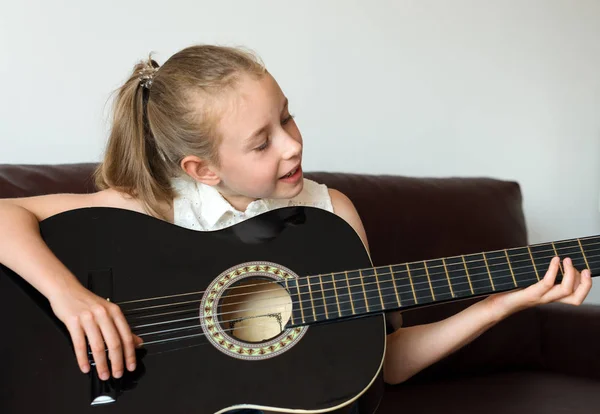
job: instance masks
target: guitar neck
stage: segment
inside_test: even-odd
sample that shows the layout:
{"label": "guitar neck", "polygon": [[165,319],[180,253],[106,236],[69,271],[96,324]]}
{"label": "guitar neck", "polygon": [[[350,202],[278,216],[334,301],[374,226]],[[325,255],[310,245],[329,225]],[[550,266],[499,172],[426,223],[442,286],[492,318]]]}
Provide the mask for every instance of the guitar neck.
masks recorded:
{"label": "guitar neck", "polygon": [[[309,276],[286,280],[286,286],[291,295],[293,304],[292,317],[288,326],[297,326],[391,311],[491,294],[530,286],[543,278],[553,257],[570,258],[577,270],[590,269],[593,277],[600,273],[600,235],[532,245],[521,247],[414,262]],[[556,283],[561,282],[564,270],[561,264]]]}

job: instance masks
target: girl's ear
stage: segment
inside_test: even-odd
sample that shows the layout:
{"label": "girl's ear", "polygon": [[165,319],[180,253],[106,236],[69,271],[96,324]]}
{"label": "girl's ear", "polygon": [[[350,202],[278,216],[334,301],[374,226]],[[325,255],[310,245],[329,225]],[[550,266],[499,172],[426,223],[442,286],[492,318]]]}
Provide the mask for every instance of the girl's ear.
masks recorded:
{"label": "girl's ear", "polygon": [[221,180],[216,170],[214,169],[209,162],[196,156],[190,156],[185,157],[181,162],[180,166],[186,173],[188,175],[195,180],[211,186],[215,186],[219,184]]}

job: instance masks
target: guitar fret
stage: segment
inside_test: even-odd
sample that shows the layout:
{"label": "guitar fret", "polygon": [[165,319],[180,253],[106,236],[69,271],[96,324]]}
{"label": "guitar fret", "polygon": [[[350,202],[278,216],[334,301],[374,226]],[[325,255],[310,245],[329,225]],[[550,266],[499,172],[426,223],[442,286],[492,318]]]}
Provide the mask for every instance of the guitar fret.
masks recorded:
{"label": "guitar fret", "polygon": [[537,280],[540,281],[540,277],[536,266],[535,263],[531,250],[529,246],[527,246],[527,249],[532,262],[533,268],[534,268]]}
{"label": "guitar fret", "polygon": [[371,312],[375,311],[379,311],[383,310],[383,305],[381,299],[380,294],[375,276],[373,269],[365,269],[360,271],[362,278],[363,278],[366,289],[367,304]]}
{"label": "guitar fret", "polygon": [[340,300],[339,300],[337,287],[335,281],[335,276],[332,272],[332,278],[333,290],[335,294],[337,310],[338,311],[338,315],[342,316],[342,314],[340,306]]}
{"label": "guitar fret", "polygon": [[464,267],[466,276],[469,284],[469,288],[470,288],[472,294],[474,294],[473,286],[472,283],[467,266],[464,255],[461,255],[461,257]]}
{"label": "guitar fret", "polygon": [[380,296],[383,302],[384,309],[393,309],[398,308],[400,304],[395,287],[393,280],[392,274],[386,270],[389,268],[387,266],[374,269],[378,278],[380,290]]}
{"label": "guitar fret", "polygon": [[448,274],[445,270],[444,260],[436,259],[434,260],[428,260],[426,263],[433,293],[434,298],[439,301],[451,299],[453,295]]}
{"label": "guitar fret", "polygon": [[506,249],[506,254],[513,273],[512,273],[518,287],[525,288],[538,281],[537,272],[536,270],[528,249],[524,247],[516,248]]}
{"label": "guitar fret", "polygon": [[413,306],[416,304],[416,297],[409,277],[408,276],[408,270],[406,265],[392,265],[392,271],[394,281],[400,300],[404,307]]}
{"label": "guitar fret", "polygon": [[366,304],[366,295],[362,281],[359,271],[351,271],[347,273],[348,277],[353,305],[353,309],[360,313],[369,312],[368,307]]}
{"label": "guitar fret", "polygon": [[344,316],[344,314],[343,309],[344,309],[343,305],[346,300],[346,299],[343,295],[343,290],[340,286],[339,283],[339,274],[333,273],[332,274],[332,279],[333,289],[335,293],[337,310],[339,316]]}
{"label": "guitar fret", "polygon": [[378,291],[382,309],[385,309],[385,307],[382,295],[381,288],[379,281],[377,269],[375,268],[373,268],[374,273],[375,277],[376,285]]}
{"label": "guitar fret", "polygon": [[366,290],[364,284],[364,279],[362,274],[363,273],[359,271],[360,279],[365,302],[367,314],[368,312],[369,314],[370,310],[367,298]]}
{"label": "guitar fret", "polygon": [[341,316],[341,314],[339,310],[337,292],[334,287],[333,282],[333,276],[330,272],[329,274],[324,274],[321,276],[322,280],[322,284],[325,292],[325,303],[326,309],[330,318],[335,318]]}
{"label": "guitar fret", "polygon": [[562,261],[563,260],[568,257],[571,259],[573,265],[576,269],[580,271],[587,266],[587,262],[582,250],[579,242],[576,238],[572,240],[566,240],[555,243],[555,249]]}
{"label": "guitar fret", "polygon": [[397,286],[395,280],[394,273],[391,265],[389,265],[390,273],[396,297],[397,302],[399,307],[403,306],[399,296]]}
{"label": "guitar fret", "polygon": [[535,267],[541,274],[545,274],[550,264],[551,260],[555,254],[554,249],[547,244],[538,244],[529,246],[534,262]]}
{"label": "guitar fret", "polygon": [[289,294],[292,301],[291,324],[296,325],[302,323],[303,319],[302,320],[302,315],[299,304],[300,304],[298,295],[295,293],[297,290],[297,279],[285,279],[286,288]]}
{"label": "guitar fret", "polygon": [[[559,253],[558,253],[556,248],[554,242],[552,242],[550,243],[554,251],[555,255],[560,257]],[[562,265],[562,257],[561,260],[559,263],[559,268],[561,276],[564,276],[564,273]],[[557,276],[557,280],[558,282],[558,278]]]}
{"label": "guitar fret", "polygon": [[504,249],[504,251],[507,261],[510,272],[513,279],[513,282],[515,286],[518,286],[516,281],[514,273],[511,265],[509,256],[508,255],[507,249]]}
{"label": "guitar fret", "polygon": [[429,286],[433,301],[435,301],[436,300],[432,285],[430,276],[426,261],[423,261],[424,267],[426,274]]}
{"label": "guitar fret", "polygon": [[430,287],[428,284],[427,276],[424,267],[419,267],[417,263],[411,263],[413,264],[408,264],[416,295],[419,303],[429,303],[433,301],[433,298],[431,294]]}
{"label": "guitar fret", "polygon": [[337,295],[338,299],[338,307],[341,316],[349,316],[353,314],[352,302],[351,300],[350,291],[347,285],[345,272],[340,273],[334,273],[333,276],[334,285],[336,286]]}
{"label": "guitar fret", "polygon": [[455,257],[449,257],[444,259],[455,297],[467,297],[472,296],[473,293],[470,281],[467,277],[466,270],[462,257],[453,256]]}
{"label": "guitar fret", "polygon": [[483,294],[488,294],[494,290],[489,270],[486,265],[486,261],[481,253],[476,254],[463,255],[463,259],[466,264],[466,271],[471,281],[471,285],[474,294],[478,295]]}
{"label": "guitar fret", "polygon": [[407,262],[406,266],[408,278],[409,279],[412,292],[415,303],[416,304],[418,304],[419,303],[416,295],[412,278],[411,273]]}
{"label": "guitar fret", "polygon": [[305,322],[304,312],[302,302],[300,295],[300,292],[298,284],[298,282],[296,279],[296,288],[299,300],[298,301],[300,309],[301,315],[302,323],[306,323]]}
{"label": "guitar fret", "polygon": [[587,237],[580,239],[580,243],[583,249],[586,260],[593,259],[589,263],[589,270],[591,271],[592,275],[596,275],[600,274],[600,261],[598,260],[600,251],[600,237],[596,236],[594,237]]}
{"label": "guitar fret", "polygon": [[354,306],[354,302],[352,298],[352,293],[350,288],[350,284],[348,278],[348,273],[347,271],[343,272],[345,273],[347,285],[349,300],[351,305],[352,313],[352,314],[356,314]]}
{"label": "guitar fret", "polygon": [[590,267],[586,256],[582,245],[580,239],[577,239],[577,241],[579,245],[582,255],[584,259],[585,264],[587,269],[591,269]]}
{"label": "guitar fret", "polygon": [[484,255],[487,259],[488,265],[493,278],[496,291],[503,291],[512,289],[517,287],[510,270],[507,259],[503,251],[494,251],[492,252],[484,253]]}
{"label": "guitar fret", "polygon": [[310,284],[310,281],[307,277],[307,282],[309,294],[311,305],[313,312],[314,318],[317,319],[317,312],[316,312],[313,298],[312,291]]}
{"label": "guitar fret", "polygon": [[311,309],[308,309],[308,305],[310,302],[310,300],[307,279],[303,277],[298,279],[297,280],[297,289],[298,289],[303,322],[306,323],[314,322],[316,318],[315,315],[314,308],[312,308],[312,315],[311,313]]}
{"label": "guitar fret", "polygon": [[441,258],[442,262],[446,276],[451,294],[454,299],[455,296],[452,285],[450,280],[450,276],[447,268],[446,263],[444,258]]}
{"label": "guitar fret", "polygon": [[494,291],[496,290],[492,276],[492,274],[491,274],[487,260],[487,259],[484,253],[482,253],[483,260],[487,271],[491,286]]}
{"label": "guitar fret", "polygon": [[320,321],[327,319],[325,303],[322,298],[322,294],[319,295],[320,282],[315,279],[318,277],[320,281],[320,276],[310,276],[306,279],[308,279],[308,287],[312,305],[315,316],[315,320]]}
{"label": "guitar fret", "polygon": [[318,276],[321,289],[321,293],[323,298],[323,305],[325,312],[326,319],[329,319],[329,316],[327,308],[326,303],[325,293],[322,280],[320,273]]}

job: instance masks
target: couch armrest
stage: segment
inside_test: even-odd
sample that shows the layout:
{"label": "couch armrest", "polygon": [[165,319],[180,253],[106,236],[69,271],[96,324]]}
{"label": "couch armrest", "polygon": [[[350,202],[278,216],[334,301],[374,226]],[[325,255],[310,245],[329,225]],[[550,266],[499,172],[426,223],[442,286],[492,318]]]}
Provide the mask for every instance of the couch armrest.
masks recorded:
{"label": "couch armrest", "polygon": [[543,368],[549,370],[565,374],[600,379],[600,306],[584,304],[578,307],[561,304],[551,304],[539,308],[542,314],[541,323],[541,340]]}

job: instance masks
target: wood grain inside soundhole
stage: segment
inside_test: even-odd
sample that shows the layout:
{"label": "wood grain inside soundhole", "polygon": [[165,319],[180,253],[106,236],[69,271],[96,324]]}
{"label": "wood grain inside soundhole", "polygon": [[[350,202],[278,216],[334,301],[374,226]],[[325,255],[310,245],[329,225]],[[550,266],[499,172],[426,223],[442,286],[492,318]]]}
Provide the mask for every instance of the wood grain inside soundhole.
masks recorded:
{"label": "wood grain inside soundhole", "polygon": [[271,280],[255,278],[250,278],[230,287],[221,298],[219,309],[221,326],[227,333],[241,341],[256,343],[270,340],[282,332],[291,315],[292,305],[291,297],[283,287]]}

